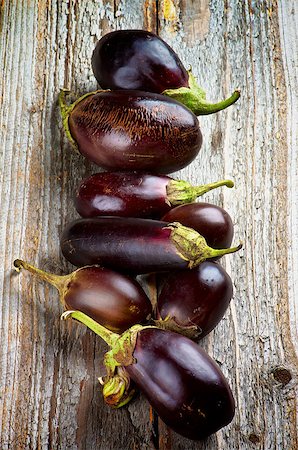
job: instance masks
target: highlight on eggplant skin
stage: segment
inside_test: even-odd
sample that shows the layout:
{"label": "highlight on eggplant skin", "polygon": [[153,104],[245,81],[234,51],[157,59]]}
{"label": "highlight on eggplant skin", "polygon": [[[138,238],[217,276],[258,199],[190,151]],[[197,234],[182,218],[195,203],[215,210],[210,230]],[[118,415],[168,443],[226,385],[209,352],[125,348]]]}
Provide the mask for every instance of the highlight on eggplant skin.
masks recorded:
{"label": "highlight on eggplant skin", "polygon": [[133,171],[149,171],[155,173],[170,173],[181,169],[191,163],[197,155],[202,145],[202,135],[197,117],[187,108],[180,103],[163,95],[138,91],[100,91],[88,93],[68,107],[66,103],[66,91],[62,90],[59,97],[60,106],[63,123],[67,136],[72,144],[78,149],[80,153],[91,161],[105,169],[110,170]]}

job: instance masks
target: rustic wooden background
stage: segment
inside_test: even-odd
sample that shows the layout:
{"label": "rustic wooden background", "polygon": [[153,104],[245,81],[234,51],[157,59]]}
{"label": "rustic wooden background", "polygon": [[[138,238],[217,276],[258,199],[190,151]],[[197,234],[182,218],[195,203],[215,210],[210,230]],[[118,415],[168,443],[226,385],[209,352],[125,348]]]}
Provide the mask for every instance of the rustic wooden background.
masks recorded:
{"label": "rustic wooden background", "polygon": [[[1,449],[121,450],[126,449],[205,449],[270,449],[293,450],[298,448],[297,425],[297,367],[298,327],[297,323],[298,271],[297,149],[298,41],[298,0],[119,0],[109,1],[87,0],[1,0],[0,5],[0,150],[1,172],[0,246],[1,326],[0,403]],[[97,87],[89,64],[95,41],[108,31],[122,28],[143,28],[158,32],[179,54],[186,66],[191,65],[196,76],[212,100],[218,100],[240,87],[242,96],[236,105],[223,112],[200,119],[205,143],[196,161],[178,176],[199,183],[230,177],[237,184],[233,190],[221,189],[206,195],[204,200],[218,203],[229,211],[235,222],[235,241],[244,240],[244,250],[225,258],[223,263],[234,280],[235,295],[228,313],[217,328],[202,344],[218,362],[230,381],[237,403],[237,411],[233,423],[203,443],[195,443],[180,437],[159,422],[142,396],[122,410],[114,411],[104,405],[97,379],[101,373],[101,356],[105,347],[95,336],[77,323],[60,323],[61,308],[56,291],[24,273],[17,275],[11,269],[16,256],[56,273],[65,273],[71,270],[59,253],[59,238],[63,225],[75,216],[72,195],[82,177],[97,169],[72,151],[64,136],[57,106],[57,95],[61,87],[68,87],[80,94]]]}

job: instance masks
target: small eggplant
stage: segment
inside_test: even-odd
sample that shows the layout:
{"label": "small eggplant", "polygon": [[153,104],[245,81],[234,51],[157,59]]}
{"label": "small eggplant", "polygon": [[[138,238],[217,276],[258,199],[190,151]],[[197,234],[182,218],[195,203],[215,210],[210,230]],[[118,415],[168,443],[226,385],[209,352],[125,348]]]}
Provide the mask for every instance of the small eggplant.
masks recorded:
{"label": "small eggplant", "polygon": [[67,260],[76,266],[82,266],[92,264],[97,264],[117,270],[137,274],[165,271],[178,270],[195,267],[206,259],[222,256],[228,253],[233,253],[241,248],[241,244],[237,247],[226,249],[213,249],[207,246],[205,239],[197,232],[178,223],[169,223],[147,219],[112,217],[101,217],[75,220],[66,227],[61,238],[61,249],[64,256]]}
{"label": "small eggplant", "polygon": [[99,91],[88,93],[68,107],[65,102],[65,91],[61,91],[59,99],[64,127],[67,135],[73,145],[86,157],[98,165],[109,170],[129,170],[148,171],[156,173],[168,173],[176,171],[186,166],[197,156],[202,144],[202,136],[197,118],[190,110],[174,100],[158,94],[135,91]]}
{"label": "small eggplant", "polygon": [[40,278],[50,283],[58,289],[60,296],[60,300],[65,309],[75,309],[83,312],[89,315],[96,321],[110,330],[121,333],[135,324],[145,322],[148,317],[151,313],[151,303],[143,290],[137,282],[131,278],[108,269],[97,266],[90,266],[79,269],[69,275],[61,276],[45,272],[21,260],[18,259],[14,261],[14,266],[18,271],[24,268]]}
{"label": "small eggplant", "polygon": [[64,319],[71,317],[86,325],[104,340],[112,349],[106,353],[104,360],[107,372],[107,376],[102,379],[104,400],[111,406],[119,407],[129,402],[132,396],[130,385],[131,380],[144,393],[150,404],[167,426],[183,436],[195,440],[201,440],[206,438],[231,422],[235,411],[235,405],[232,393],[227,381],[217,365],[198,345],[182,335],[148,326],[144,327],[136,325],[120,336],[106,330],[84,314],[74,311],[70,311],[63,314]]}
{"label": "small eggplant", "polygon": [[165,175],[155,175],[146,173],[110,172],[97,173],[82,181],[75,196],[75,206],[79,214],[83,217],[110,216],[137,217],[159,219],[173,207],[182,204],[192,202],[198,197],[211,190],[224,185],[228,187],[233,187],[233,182],[229,180],[225,180],[205,185],[197,186],[193,186],[186,181],[180,180],[175,180]]}
{"label": "small eggplant", "polygon": [[222,208],[212,204],[200,202],[201,203],[192,203],[175,207],[164,215],[161,220],[169,222],[178,222],[185,226],[192,228],[204,236],[208,245],[217,249],[230,247],[234,233],[234,229],[232,220],[228,213]]}
{"label": "small eggplant", "polygon": [[192,270],[175,272],[166,278],[160,294],[157,301],[157,326],[163,327],[186,335],[192,338],[203,338],[219,323],[227,309],[233,295],[233,287],[231,279],[227,273],[220,265],[210,261],[205,261]]}
{"label": "small eggplant", "polygon": [[119,30],[107,34],[98,41],[92,55],[92,64],[93,72],[100,86],[104,89],[132,89],[164,94],[183,103],[197,115],[210,114],[221,110],[236,102],[240,95],[239,89],[235,91],[232,96],[218,103],[212,104],[207,101],[205,92],[200,88],[191,72],[186,70],[178,56],[168,44],[155,34],[142,30]]}

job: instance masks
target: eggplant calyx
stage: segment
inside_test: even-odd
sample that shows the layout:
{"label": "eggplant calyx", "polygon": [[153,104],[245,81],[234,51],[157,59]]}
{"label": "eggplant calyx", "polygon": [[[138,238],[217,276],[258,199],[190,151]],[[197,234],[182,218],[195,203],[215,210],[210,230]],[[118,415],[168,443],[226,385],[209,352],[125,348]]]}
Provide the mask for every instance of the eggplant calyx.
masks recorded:
{"label": "eggplant calyx", "polygon": [[175,317],[168,316],[164,319],[159,319],[154,321],[155,326],[161,329],[166,330],[174,331],[175,332],[183,335],[193,340],[198,339],[201,334],[202,334],[202,330],[199,326],[195,325],[180,325],[176,322]]}
{"label": "eggplant calyx", "polygon": [[206,115],[214,113],[222,110],[226,108],[234,103],[239,99],[240,95],[240,90],[235,90],[231,96],[219,102],[213,104],[207,101],[205,91],[199,87],[190,69],[188,72],[189,76],[189,87],[183,87],[176,89],[168,89],[162,92],[162,94],[170,97],[180,102],[190,109],[195,115]]}
{"label": "eggplant calyx", "polygon": [[131,387],[130,378],[123,368],[119,367],[113,377],[107,379],[103,384],[103,395],[105,402],[110,406],[114,408],[119,408],[127,404],[132,399],[135,394],[136,390]]}
{"label": "eggplant calyx", "polygon": [[62,119],[62,123],[67,137],[74,149],[79,153],[79,149],[77,143],[72,136],[70,131],[69,124],[69,117],[71,113],[78,103],[79,103],[83,100],[89,96],[102,92],[102,90],[99,90],[87,93],[80,97],[68,106],[66,99],[66,96],[74,95],[70,90],[64,88],[59,91],[58,100]]}
{"label": "eggplant calyx", "polygon": [[176,206],[188,203],[195,202],[196,198],[212,190],[222,186],[226,186],[232,188],[234,185],[233,181],[229,180],[221,180],[217,182],[211,183],[205,185],[193,186],[188,182],[183,180],[170,180],[166,187],[167,199],[170,202],[171,206]]}
{"label": "eggplant calyx", "polygon": [[242,242],[237,247],[233,247],[225,249],[214,249],[208,246],[205,238],[196,231],[191,228],[183,226],[180,222],[174,222],[169,224],[165,227],[171,230],[170,238],[175,246],[177,252],[183,260],[187,261],[190,269],[197,266],[202,262],[209,258],[220,257],[226,254],[235,252],[242,248]]}
{"label": "eggplant calyx", "polygon": [[109,330],[104,327],[85,314],[79,311],[67,311],[62,314],[61,319],[66,320],[72,318],[85,325],[103,339],[111,348],[104,356],[104,363],[107,371],[107,375],[103,380],[99,379],[100,383],[104,385],[104,396],[107,403],[115,407],[119,407],[129,402],[132,397],[134,392],[130,387],[130,380],[125,370],[125,366],[129,366],[135,362],[133,355],[136,344],[138,333],[142,330],[148,328],[157,328],[151,325],[145,326],[139,325],[135,325],[120,335]]}

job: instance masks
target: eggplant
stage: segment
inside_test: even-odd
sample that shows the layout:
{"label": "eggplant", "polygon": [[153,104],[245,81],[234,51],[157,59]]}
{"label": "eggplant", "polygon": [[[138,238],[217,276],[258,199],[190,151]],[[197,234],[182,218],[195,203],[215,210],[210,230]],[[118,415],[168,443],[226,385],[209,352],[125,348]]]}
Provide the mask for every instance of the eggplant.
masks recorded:
{"label": "eggplant", "polygon": [[158,36],[148,31],[142,30],[117,30],[107,34],[98,41],[92,55],[92,67],[95,77],[102,88],[115,90],[122,89],[132,89],[164,94],[183,103],[197,115],[210,114],[221,110],[235,103],[240,96],[240,91],[236,90],[230,97],[220,102],[213,104],[207,101],[205,92],[198,85],[191,71],[186,70],[178,56],[170,46]]}
{"label": "eggplant", "polygon": [[150,301],[140,285],[132,278],[108,269],[97,266],[90,266],[81,268],[68,275],[61,276],[43,271],[22,260],[18,259],[13,262],[16,270],[26,269],[41,279],[50,283],[58,289],[61,303],[66,310],[75,309],[87,314],[96,321],[110,330],[121,333],[135,324],[144,322],[150,317],[152,308]]}
{"label": "eggplant", "polygon": [[225,254],[232,253],[240,249],[241,245],[227,249],[213,249],[207,246],[205,239],[197,232],[178,223],[170,223],[148,219],[113,217],[100,217],[96,218],[80,219],[72,222],[65,228],[62,234],[60,243],[62,252],[65,258],[75,266],[81,266],[97,264],[116,270],[138,274],[191,268],[196,266],[206,259],[223,256]]}
{"label": "eggplant", "polygon": [[66,134],[72,144],[87,158],[105,169],[125,171],[129,170],[148,171],[156,173],[170,173],[181,169],[191,163],[197,155],[202,145],[202,135],[197,118],[190,110],[174,100],[158,94],[135,91],[99,91],[88,93],[69,106],[66,105],[65,95],[67,91],[60,92],[59,100],[63,122]]}
{"label": "eggplant", "polygon": [[198,267],[188,271],[184,270],[170,274],[165,280],[157,301],[156,312],[157,316],[156,325],[168,329],[178,332],[194,339],[201,339],[213,330],[225,314],[233,295],[233,286],[231,278],[223,268],[218,264],[211,261],[206,261],[201,263]]}
{"label": "eggplant", "polygon": [[226,248],[230,247],[234,233],[234,228],[232,220],[229,214],[222,208],[216,205],[202,202],[192,203],[175,207],[164,215],[161,220],[169,222],[178,222],[197,231],[204,236],[208,245],[214,248]]}
{"label": "eggplant", "polygon": [[231,422],[235,412],[235,403],[229,384],[217,365],[207,354],[203,349],[189,339],[179,334],[149,326],[145,327],[136,325],[126,332],[119,336],[106,330],[87,316],[79,312],[70,311],[61,316],[66,319],[71,317],[84,324],[102,338],[112,348],[105,355],[104,359],[107,375],[99,380],[103,383],[103,395],[107,404],[114,407],[120,407],[127,403],[132,398],[131,381],[144,393],[150,404],[167,426],[183,436],[195,440],[201,440],[206,438]]}
{"label": "eggplant", "polygon": [[81,182],[74,199],[76,209],[82,217],[111,216],[136,217],[159,219],[170,210],[174,206],[194,201],[198,197],[211,190],[224,185],[228,187],[233,187],[233,182],[229,180],[224,180],[200,186],[193,186],[185,180],[175,180],[165,175],[156,175],[147,173],[111,172],[103,172],[94,174]]}

